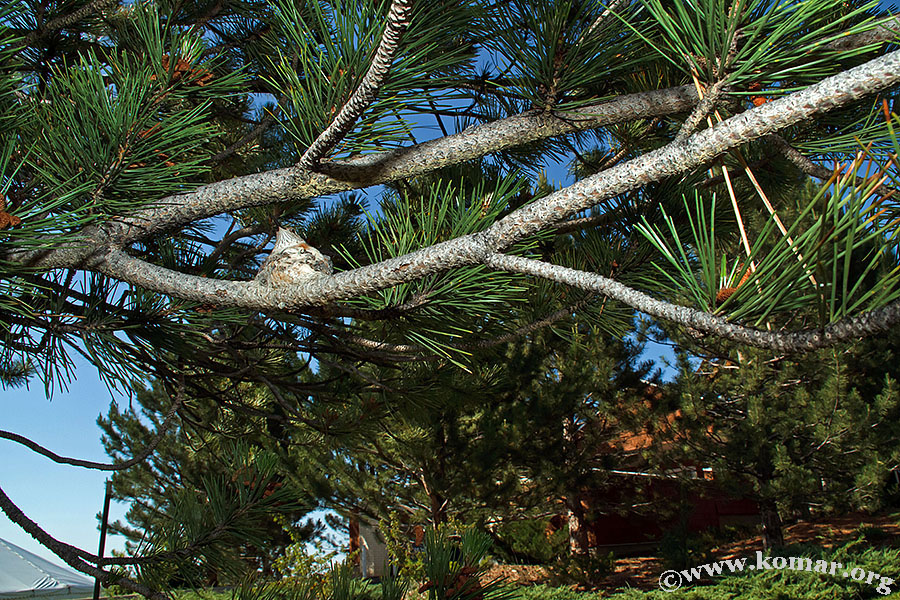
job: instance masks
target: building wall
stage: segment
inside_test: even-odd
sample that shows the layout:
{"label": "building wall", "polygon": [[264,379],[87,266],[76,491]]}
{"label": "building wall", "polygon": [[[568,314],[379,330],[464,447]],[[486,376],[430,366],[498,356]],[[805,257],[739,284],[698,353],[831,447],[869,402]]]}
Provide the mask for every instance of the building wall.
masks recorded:
{"label": "building wall", "polygon": [[359,524],[359,545],[360,553],[359,560],[360,572],[363,577],[370,577],[379,578],[383,576],[385,567],[388,566],[388,552],[384,541],[375,527],[361,521]]}

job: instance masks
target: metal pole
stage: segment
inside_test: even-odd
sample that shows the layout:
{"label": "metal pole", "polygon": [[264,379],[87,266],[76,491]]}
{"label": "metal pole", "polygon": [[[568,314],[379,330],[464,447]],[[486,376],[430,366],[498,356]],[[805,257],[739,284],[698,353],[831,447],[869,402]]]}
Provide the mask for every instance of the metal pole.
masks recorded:
{"label": "metal pole", "polygon": [[[102,569],[102,560],[104,556],[105,548],[105,542],[107,530],[111,492],[111,480],[106,480],[104,504],[103,508],[100,531],[100,536],[98,553],[99,561],[97,567]],[[99,600],[100,595],[101,581],[100,577],[96,577],[93,593],[93,600]]]}

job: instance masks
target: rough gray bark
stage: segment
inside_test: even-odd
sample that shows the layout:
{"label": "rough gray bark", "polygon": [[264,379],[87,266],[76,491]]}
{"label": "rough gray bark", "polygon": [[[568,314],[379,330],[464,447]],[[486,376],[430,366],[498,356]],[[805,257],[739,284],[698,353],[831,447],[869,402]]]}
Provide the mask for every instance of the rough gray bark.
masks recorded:
{"label": "rough gray bark", "polygon": [[621,302],[651,316],[688,326],[696,330],[749,345],[785,352],[808,351],[886,331],[900,321],[900,300],[883,308],[841,320],[823,328],[784,332],[759,330],[732,323],[721,317],[694,309],[658,300],[604,276],[550,264],[526,258],[495,254],[484,261],[487,265],[500,270],[540,277],[600,294]]}
{"label": "rough gray bark", "polygon": [[357,120],[375,98],[387,75],[399,45],[400,39],[409,24],[409,15],[411,7],[411,0],[393,0],[388,15],[388,21],[378,48],[369,69],[347,103],[343,106],[333,121],[318,137],[305,152],[297,164],[298,168],[314,170],[322,158],[342,140],[352,129]]}
{"label": "rough gray bark", "polygon": [[[131,257],[121,247],[136,239],[216,213],[281,200],[287,192],[290,197],[316,195],[360,185],[347,180],[370,183],[414,175],[506,147],[602,123],[659,114],[658,102],[667,96],[692,105],[695,98],[684,88],[631,96],[608,102],[570,117],[565,124],[550,114],[528,113],[408,149],[368,157],[342,165],[325,166],[328,176],[294,168],[234,179],[165,200],[129,218],[91,229],[83,241],[38,255],[7,254],[6,258],[44,268],[62,267],[90,269],[177,298],[264,311],[319,306],[415,280],[453,268],[486,263],[498,267],[514,258],[496,255],[521,240],[614,196],[702,166],[726,151],[900,83],[900,51],[895,51],[826,79],[806,89],[756,107],[691,136],[587,178],[517,210],[484,231],[441,243],[397,258],[330,276],[307,277],[293,285],[262,285],[258,282],[214,280],[175,272]],[[812,348],[866,332],[880,331],[897,320],[897,305],[838,323],[821,332],[779,333],[755,332],[687,308],[648,304],[652,299],[627,288],[620,293],[620,300],[639,310],[689,326],[753,344],[782,349]],[[559,280],[560,273],[522,264],[515,268],[531,269],[532,274]],[[589,286],[581,275],[569,273],[574,285]]]}
{"label": "rough gray bark", "polygon": [[697,105],[688,118],[684,121],[675,138],[675,142],[680,142],[688,138],[706,117],[714,110],[724,88],[724,81],[718,81],[707,89],[704,96]]}

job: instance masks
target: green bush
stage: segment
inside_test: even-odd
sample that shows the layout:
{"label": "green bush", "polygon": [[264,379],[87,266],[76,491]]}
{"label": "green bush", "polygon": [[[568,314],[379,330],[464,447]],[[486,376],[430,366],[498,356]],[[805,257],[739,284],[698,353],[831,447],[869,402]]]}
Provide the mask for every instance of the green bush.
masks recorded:
{"label": "green bush", "polygon": [[550,569],[555,581],[566,585],[572,584],[588,588],[597,587],[605,577],[614,570],[615,562],[615,554],[611,551],[605,554],[591,553],[587,554],[569,555],[562,558]]}
{"label": "green bush", "polygon": [[178,600],[233,600],[233,593],[229,591],[194,590],[180,590],[173,593],[173,596]]}
{"label": "green bush", "polygon": [[382,520],[379,524],[379,530],[385,542],[388,554],[393,558],[393,564],[398,567],[400,575],[411,580],[418,581],[423,579],[425,575],[424,568],[424,557],[422,552],[416,551],[413,547],[413,537],[410,530],[412,526],[403,524],[398,513],[393,513],[388,520]]}
{"label": "green bush", "polygon": [[881,527],[869,525],[861,525],[856,530],[857,534],[870,543],[878,543],[886,540],[892,536]]}
{"label": "green bush", "polygon": [[700,533],[689,533],[685,527],[676,527],[663,535],[658,547],[658,555],[668,569],[681,569],[700,564],[711,562],[711,550],[715,545],[715,532],[711,531]]}
{"label": "green bush", "polygon": [[502,559],[515,563],[527,563],[548,564],[562,556],[567,552],[568,540],[568,529],[567,525],[556,531],[548,537],[545,532],[550,519],[529,519],[503,523],[497,527],[496,534],[503,542],[506,547],[496,548]]}

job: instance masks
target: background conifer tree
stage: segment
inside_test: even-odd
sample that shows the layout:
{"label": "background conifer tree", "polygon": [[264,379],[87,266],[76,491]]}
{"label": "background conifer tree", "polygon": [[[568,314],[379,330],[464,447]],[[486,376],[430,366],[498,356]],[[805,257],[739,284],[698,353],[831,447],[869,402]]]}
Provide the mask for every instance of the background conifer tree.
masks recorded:
{"label": "background conifer tree", "polygon": [[676,389],[681,416],[673,425],[671,443],[661,455],[667,464],[692,463],[712,467],[717,484],[736,495],[755,499],[759,504],[766,548],[784,545],[783,524],[797,517],[823,516],[850,510],[877,510],[890,498],[892,474],[900,465],[897,449],[897,417],[900,406],[895,368],[871,363],[871,349],[866,341],[847,347],[822,350],[796,361],[762,352],[742,350],[740,361],[723,358],[695,362],[682,355]]}

